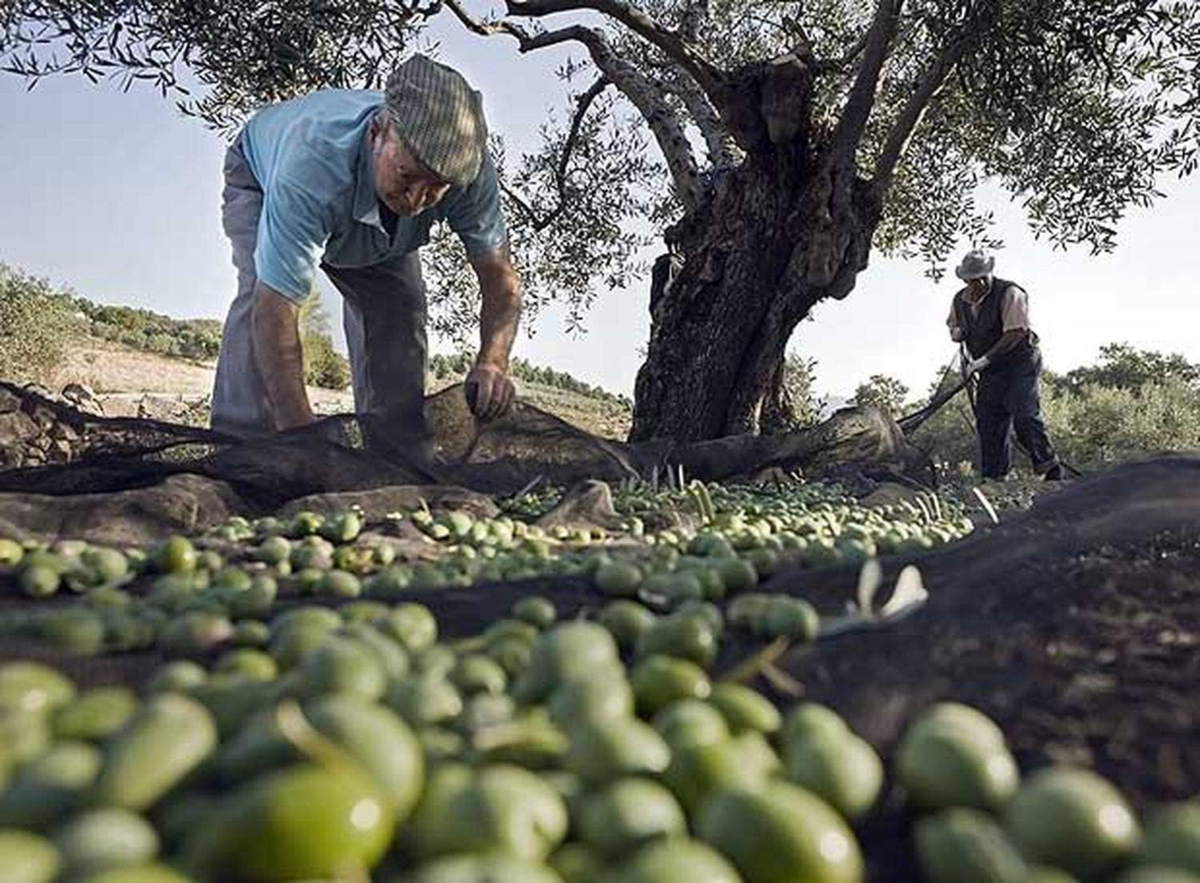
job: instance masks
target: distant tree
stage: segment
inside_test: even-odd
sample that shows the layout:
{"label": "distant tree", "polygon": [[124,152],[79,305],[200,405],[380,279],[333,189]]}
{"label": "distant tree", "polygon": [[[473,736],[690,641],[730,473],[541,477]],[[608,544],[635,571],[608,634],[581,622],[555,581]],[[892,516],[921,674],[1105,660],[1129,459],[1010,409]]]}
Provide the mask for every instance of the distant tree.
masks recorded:
{"label": "distant tree", "polygon": [[1053,377],[1055,388],[1075,393],[1090,385],[1137,392],[1148,386],[1177,381],[1185,385],[1196,385],[1200,380],[1200,365],[1194,364],[1178,353],[1166,354],[1156,351],[1136,349],[1126,343],[1112,343],[1101,347],[1099,362],[1095,365],[1077,368],[1060,377]]}
{"label": "distant tree", "polygon": [[860,406],[874,406],[893,416],[899,416],[907,400],[909,393],[907,386],[897,379],[886,375],[875,374],[857,387],[854,397],[855,403]]}

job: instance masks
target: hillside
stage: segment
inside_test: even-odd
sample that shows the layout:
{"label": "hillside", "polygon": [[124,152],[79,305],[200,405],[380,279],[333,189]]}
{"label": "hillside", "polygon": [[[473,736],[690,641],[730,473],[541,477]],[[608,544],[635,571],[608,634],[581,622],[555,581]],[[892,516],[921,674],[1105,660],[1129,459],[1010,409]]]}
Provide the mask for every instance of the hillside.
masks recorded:
{"label": "hillside", "polygon": [[[137,307],[99,304],[0,261],[0,378],[20,383],[33,382],[57,392],[69,384],[80,384],[93,391],[108,415],[149,417],[191,423],[206,423],[216,361],[221,341],[221,322],[210,318],[180,319]],[[632,406],[629,400],[549,367],[534,365],[518,357],[512,360],[512,375],[523,399],[598,435],[624,439],[629,429]],[[335,350],[329,333],[330,319],[316,299],[309,299],[300,315],[310,399],[318,414],[346,413],[354,408],[347,359]],[[432,355],[425,387],[431,393],[462,380],[471,366],[470,354]]]}
{"label": "hillside", "polygon": [[[215,360],[193,360],[140,349],[118,342],[84,334],[66,353],[60,366],[44,384],[55,391],[71,383],[80,383],[93,390],[109,416],[146,416],[197,423],[207,419],[207,400],[212,388]],[[595,434],[611,438],[624,438],[629,428],[630,410],[615,396],[577,392],[517,376],[518,391],[525,400]],[[353,410],[353,398],[349,390],[332,390],[310,385],[309,396],[318,413],[329,414]],[[429,374],[425,385],[430,393],[462,380],[462,373],[452,372],[439,375]]]}

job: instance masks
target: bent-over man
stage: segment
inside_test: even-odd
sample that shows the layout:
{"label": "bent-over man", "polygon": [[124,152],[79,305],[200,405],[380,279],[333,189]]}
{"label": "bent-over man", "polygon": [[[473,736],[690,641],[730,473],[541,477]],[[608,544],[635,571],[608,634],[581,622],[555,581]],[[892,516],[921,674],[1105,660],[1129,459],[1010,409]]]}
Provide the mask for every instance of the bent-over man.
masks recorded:
{"label": "bent-over man", "polygon": [[342,295],[354,398],[369,448],[423,461],[432,453],[423,410],[426,363],[426,294],[418,254],[435,222],[445,220],[462,241],[481,288],[481,347],[466,386],[474,414],[486,421],[506,412],[515,395],[507,370],[521,307],[520,284],[509,255],[496,170],[486,150],[487,130],[480,97],[456,71],[417,54],[395,69],[383,91],[322,90],[260,110],[250,119],[226,154],[223,222],[238,273],[238,291],[225,323],[213,394],[213,428],[245,435],[289,430],[315,420],[305,389],[298,317],[300,303],[311,293],[318,264]]}
{"label": "bent-over man", "polygon": [[1010,436],[1013,432],[1030,457],[1034,470],[1048,480],[1062,479],[1062,470],[1041,417],[1038,378],[1043,367],[1037,337],[1030,326],[1027,294],[1018,284],[993,276],[995,259],[980,249],[969,252],[954,272],[967,285],[955,295],[947,322],[952,340],[962,343],[970,357],[963,368],[967,376],[977,376],[976,418],[980,447],[980,466],[984,479],[1004,480],[1012,466],[1012,449]]}

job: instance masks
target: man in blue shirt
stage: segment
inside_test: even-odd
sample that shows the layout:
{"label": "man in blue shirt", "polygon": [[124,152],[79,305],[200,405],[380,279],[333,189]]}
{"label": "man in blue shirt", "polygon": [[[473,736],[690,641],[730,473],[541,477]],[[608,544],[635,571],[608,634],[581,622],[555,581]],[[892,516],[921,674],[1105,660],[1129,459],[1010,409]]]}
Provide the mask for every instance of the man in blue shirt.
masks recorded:
{"label": "man in blue shirt", "polygon": [[298,307],[310,294],[318,264],[342,294],[356,408],[369,446],[382,453],[425,460],[431,446],[422,408],[427,355],[425,290],[417,250],[428,241],[431,225],[444,219],[462,240],[481,289],[481,347],[467,382],[468,401],[478,418],[489,421],[507,411],[515,392],[507,370],[521,307],[519,279],[510,259],[495,168],[486,150],[486,126],[479,94],[454,70],[417,54],[395,69],[384,91],[324,90],[262,109],[248,122],[226,156],[223,221],[238,272],[238,292],[225,323],[213,394],[213,428],[245,435],[282,431],[310,424],[315,419],[305,390]]}

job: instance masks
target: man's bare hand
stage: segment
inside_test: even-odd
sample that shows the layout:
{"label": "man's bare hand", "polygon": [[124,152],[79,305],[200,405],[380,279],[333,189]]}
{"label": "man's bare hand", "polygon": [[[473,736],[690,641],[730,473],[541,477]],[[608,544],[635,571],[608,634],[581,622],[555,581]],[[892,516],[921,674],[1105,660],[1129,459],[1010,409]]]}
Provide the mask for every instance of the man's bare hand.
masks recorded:
{"label": "man's bare hand", "polygon": [[480,363],[475,366],[466,379],[464,389],[468,404],[474,414],[480,419],[486,422],[502,416],[509,410],[515,398],[515,386],[507,373],[498,367],[487,363]]}

